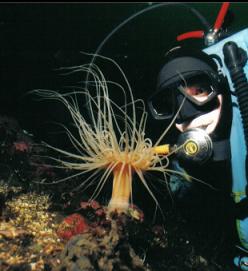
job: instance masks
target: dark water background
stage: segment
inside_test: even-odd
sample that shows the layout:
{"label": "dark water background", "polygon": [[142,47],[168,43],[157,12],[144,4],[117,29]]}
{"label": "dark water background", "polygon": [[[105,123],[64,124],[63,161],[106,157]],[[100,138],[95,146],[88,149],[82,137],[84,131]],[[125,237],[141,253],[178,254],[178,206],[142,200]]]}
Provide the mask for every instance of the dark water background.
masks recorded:
{"label": "dark water background", "polygon": [[[14,117],[19,121],[22,127],[42,139],[47,140],[51,143],[59,143],[59,138],[54,135],[54,126],[47,122],[52,120],[67,123],[69,117],[62,107],[48,102],[38,103],[33,101],[30,97],[24,96],[28,91],[39,88],[60,90],[63,86],[64,82],[54,69],[63,66],[77,65],[88,62],[89,58],[81,55],[80,51],[94,53],[101,42],[114,28],[134,13],[156,4],[142,3],[55,3],[51,4],[45,3],[33,3],[9,4],[0,4],[0,87],[0,114]],[[176,36],[182,33],[194,30],[205,30],[198,18],[185,8],[179,5],[167,5],[152,10],[137,17],[122,28],[110,38],[99,53],[112,58],[121,65],[132,87],[135,97],[146,99],[155,89],[157,75],[163,63],[164,55],[168,50],[177,45]],[[247,28],[247,23],[248,3],[231,3],[228,30],[232,33]],[[213,25],[222,3],[193,3],[189,5],[198,10]],[[148,120],[148,137],[156,137],[169,123]],[[186,41],[196,47],[202,47],[204,43],[200,40]],[[104,72],[106,76],[111,75],[113,80],[116,74],[108,67]]]}
{"label": "dark water background", "polygon": [[[80,51],[94,53],[105,37],[117,26],[130,16],[145,8],[151,7],[155,4],[143,3],[83,3],[79,4],[61,3],[35,3],[9,4],[0,4],[0,116],[7,116],[15,118],[19,122],[21,127],[34,135],[36,139],[45,141],[59,147],[64,147],[70,143],[63,134],[59,133],[61,129],[54,125],[52,121],[61,122],[68,126],[71,121],[68,113],[59,103],[47,102],[38,102],[30,95],[25,94],[34,89],[44,89],[63,90],[69,79],[59,75],[56,69],[62,66],[69,66],[87,63],[90,59],[82,55]],[[177,35],[194,30],[205,30],[199,19],[184,7],[177,5],[165,5],[137,17],[122,28],[107,41],[99,53],[115,60],[121,66],[127,77],[133,90],[135,98],[145,99],[155,91],[157,75],[163,63],[165,54],[170,49],[177,45],[176,39]],[[234,33],[248,27],[248,3],[231,3],[228,19],[228,32]],[[205,236],[206,240],[210,239],[215,241],[212,226],[212,221],[217,221],[214,226],[218,227],[217,233],[225,227],[225,220],[220,217],[218,221],[215,217],[220,213],[225,214],[220,203],[218,211],[206,215],[195,206],[196,212],[200,213],[193,217],[191,225],[205,224],[202,231],[210,234]],[[192,3],[189,5],[195,8],[213,25],[222,3]],[[146,135],[155,140],[168,124],[168,122],[158,122],[148,118]],[[119,75],[113,67],[105,66],[103,71],[107,78],[118,81]],[[211,206],[212,199],[218,200],[219,195],[214,195],[207,198],[203,197],[199,206],[208,210],[205,204]],[[203,40],[192,40],[185,42],[195,48],[203,48]],[[220,175],[222,179],[227,180],[225,168],[218,167],[219,171],[215,174]],[[144,194],[138,186],[137,202],[142,201]],[[175,138],[176,131],[172,129],[167,138]],[[151,209],[151,200],[147,200],[145,209]],[[204,194],[207,187],[202,188]],[[210,175],[215,170],[209,170]],[[211,252],[213,246],[209,245]],[[202,240],[197,235],[196,239]]]}

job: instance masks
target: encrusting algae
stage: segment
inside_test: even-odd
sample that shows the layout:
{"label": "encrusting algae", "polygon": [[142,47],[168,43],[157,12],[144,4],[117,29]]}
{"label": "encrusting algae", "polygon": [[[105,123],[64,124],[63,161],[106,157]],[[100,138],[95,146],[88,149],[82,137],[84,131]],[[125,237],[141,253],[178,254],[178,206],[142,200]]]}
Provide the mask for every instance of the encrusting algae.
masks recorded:
{"label": "encrusting algae", "polygon": [[[57,234],[57,229],[59,225],[57,221],[56,214],[48,211],[50,204],[50,198],[46,195],[40,195],[36,193],[22,193],[18,194],[11,199],[5,202],[5,208],[0,227],[0,267],[4,270],[8,270],[8,266],[10,266],[25,270],[44,270],[45,258],[51,258],[64,248],[64,243],[59,238]],[[17,193],[21,192],[20,189],[14,187],[13,190]],[[6,185],[3,184],[0,189],[3,190],[7,190]]]}
{"label": "encrusting algae", "polygon": [[[114,82],[106,80],[100,68],[93,63],[70,68],[65,68],[69,73],[82,72],[87,73],[93,80],[84,88],[65,94],[50,90],[37,90],[34,92],[43,98],[62,102],[69,111],[78,133],[78,137],[74,136],[70,130],[65,127],[69,138],[77,153],[70,152],[45,144],[50,148],[67,157],[67,159],[50,158],[58,163],[57,167],[80,171],[70,178],[77,177],[89,172],[92,174],[83,180],[80,187],[85,189],[91,185],[96,184],[96,189],[92,196],[91,200],[95,199],[111,176],[113,179],[112,196],[107,208],[111,211],[125,212],[128,208],[129,204],[133,202],[132,185],[133,174],[137,174],[140,180],[158,206],[158,202],[144,177],[144,172],[151,171],[157,171],[163,173],[166,181],[166,175],[168,163],[168,158],[165,154],[156,153],[155,148],[160,142],[170,127],[170,125],[154,145],[151,140],[145,136],[147,114],[143,100],[134,100],[131,88],[123,72],[116,62],[106,57],[99,56],[102,60],[109,61],[115,65],[121,73],[126,83],[126,89]],[[109,98],[109,85],[118,87],[123,96],[124,103],[122,107]],[[76,95],[83,95],[87,101],[87,105],[91,119],[91,125],[87,122],[85,117],[81,113]],[[87,86],[94,87],[95,97]],[[138,110],[141,110],[141,116],[138,120]],[[70,177],[56,182],[67,181]]]}

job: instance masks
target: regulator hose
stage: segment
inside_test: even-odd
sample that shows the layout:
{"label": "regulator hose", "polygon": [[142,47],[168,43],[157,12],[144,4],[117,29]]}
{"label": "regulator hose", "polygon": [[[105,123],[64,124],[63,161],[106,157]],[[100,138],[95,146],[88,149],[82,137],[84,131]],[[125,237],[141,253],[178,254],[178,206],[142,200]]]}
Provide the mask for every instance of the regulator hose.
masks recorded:
{"label": "regulator hose", "polygon": [[[197,10],[189,5],[182,2],[169,2],[165,3],[158,3],[145,8],[133,14],[127,18],[114,28],[102,41],[97,48],[95,52],[92,56],[91,63],[90,61],[89,67],[91,68],[95,62],[97,57],[100,53],[102,49],[109,39],[122,28],[126,25],[131,21],[132,21],[137,17],[158,8],[166,7],[171,6],[179,6],[183,7],[188,10],[199,19],[201,23],[207,31],[211,28],[211,27],[209,23],[205,17]],[[89,79],[90,75],[90,74],[89,70],[86,75],[85,82],[85,88],[87,89],[91,82]],[[87,101],[87,96],[86,99]]]}
{"label": "regulator hose", "polygon": [[241,255],[234,258],[234,264],[242,270],[248,271],[247,243],[247,236],[245,233],[247,230],[247,210],[248,188],[247,184],[248,176],[248,103],[248,82],[243,68],[247,62],[247,55],[246,51],[238,47],[236,43],[230,41],[225,44],[223,48],[224,60],[227,67],[230,73],[231,79],[236,93],[240,111],[243,127],[245,140],[246,150],[247,154],[246,155],[245,167],[246,179],[246,184],[244,188],[245,189],[246,197],[242,199],[237,203],[236,208],[236,216],[238,228],[238,233],[240,240],[242,244],[246,249],[239,246],[235,246],[246,254]]}
{"label": "regulator hose", "polygon": [[[230,73],[231,79],[236,93],[240,111],[244,131],[246,150],[248,154],[248,82],[243,68],[247,62],[247,55],[246,51],[241,48],[239,48],[235,42],[230,41],[225,44],[223,48],[224,60],[227,67]],[[246,177],[248,172],[248,160],[246,155]]]}
{"label": "regulator hose", "polygon": [[[143,9],[133,14],[127,18],[114,28],[104,39],[99,45],[93,55],[90,65],[93,65],[97,56],[100,52],[107,41],[116,33],[123,27],[128,23],[137,17],[151,11],[151,10],[163,7],[172,6],[181,6],[188,10],[194,15],[198,18],[207,31],[211,28],[210,24],[202,14],[194,8],[182,2],[176,2],[178,3],[172,2],[168,2],[166,3],[158,3]],[[88,72],[86,82],[86,87],[88,83],[88,81],[89,73]]]}

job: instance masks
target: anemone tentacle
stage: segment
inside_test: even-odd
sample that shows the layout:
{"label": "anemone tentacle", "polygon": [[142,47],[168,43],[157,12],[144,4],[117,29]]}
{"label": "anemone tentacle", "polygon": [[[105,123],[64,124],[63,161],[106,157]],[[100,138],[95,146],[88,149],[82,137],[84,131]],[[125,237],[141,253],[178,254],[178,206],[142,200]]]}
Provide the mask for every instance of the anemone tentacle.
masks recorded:
{"label": "anemone tentacle", "polygon": [[[94,86],[94,96],[89,89],[82,88],[63,94],[50,90],[37,90],[36,93],[43,98],[53,100],[57,100],[63,104],[69,112],[77,131],[77,137],[65,126],[64,127],[70,141],[76,152],[74,153],[45,144],[47,147],[66,157],[62,159],[51,157],[60,166],[68,169],[80,171],[78,175],[88,172],[92,172],[89,178],[82,180],[81,188],[86,188],[96,181],[97,185],[91,199],[95,199],[99,194],[108,180],[113,176],[113,180],[112,197],[109,203],[110,210],[118,210],[125,211],[132,200],[132,177],[135,173],[141,182],[145,187],[157,205],[160,205],[147,182],[144,173],[148,171],[157,171],[163,173],[165,178],[169,161],[167,156],[158,154],[154,152],[154,146],[158,145],[169,128],[162,135],[154,145],[149,137],[145,137],[147,118],[147,114],[143,100],[139,99],[135,100],[129,83],[124,73],[118,64],[111,59],[101,56],[97,56],[114,64],[120,72],[124,79],[126,88],[115,82],[106,80],[103,73],[96,64],[88,64],[64,69],[67,74],[78,72],[84,72],[90,75],[92,79],[90,86]],[[88,123],[80,110],[80,105],[76,95],[83,95],[87,100],[87,105],[92,123]],[[115,85],[120,89],[123,99],[123,104],[119,105],[109,97],[109,86]],[[101,169],[104,171],[101,177],[96,178]],[[141,110],[141,118],[137,120],[138,110]],[[70,177],[62,179],[66,182]]]}

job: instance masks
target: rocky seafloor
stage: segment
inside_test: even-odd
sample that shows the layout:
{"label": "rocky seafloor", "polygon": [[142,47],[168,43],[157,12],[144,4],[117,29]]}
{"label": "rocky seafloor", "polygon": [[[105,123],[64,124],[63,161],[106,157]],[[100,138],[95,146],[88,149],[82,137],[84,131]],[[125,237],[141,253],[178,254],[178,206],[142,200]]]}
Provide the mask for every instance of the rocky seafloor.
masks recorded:
{"label": "rocky seafloor", "polygon": [[191,270],[234,270],[231,264],[233,241],[223,227],[217,232],[209,232],[200,225],[199,221],[180,208],[173,207],[169,204],[170,198],[162,205],[165,218],[156,220],[146,214],[146,208],[142,209],[142,202],[137,206],[131,205],[126,214],[113,213],[109,214],[103,201],[88,201],[87,194],[71,193],[69,187],[61,185],[47,186],[42,184],[44,179],[55,179],[57,172],[42,162],[41,155],[47,152],[37,143],[34,137],[22,130],[16,120],[6,117],[0,117],[0,138],[1,142],[0,175],[0,271],[27,271],[31,270],[76,271],[83,270],[88,271],[99,270],[103,271],[120,270],[151,270],[155,271],[166,270],[184,271]]}

